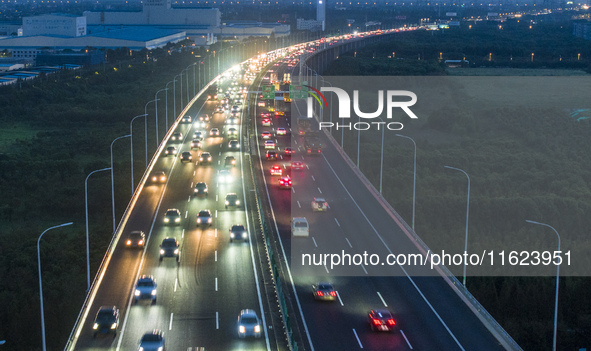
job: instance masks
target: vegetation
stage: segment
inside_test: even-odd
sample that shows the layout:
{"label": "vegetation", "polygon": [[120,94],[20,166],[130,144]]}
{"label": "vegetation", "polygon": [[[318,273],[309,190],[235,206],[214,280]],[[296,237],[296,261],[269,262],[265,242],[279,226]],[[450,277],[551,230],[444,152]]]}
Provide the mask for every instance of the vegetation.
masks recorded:
{"label": "vegetation", "polygon": [[[591,145],[589,141],[590,120],[573,118],[572,110],[530,102],[543,95],[546,87],[540,86],[529,92],[506,89],[516,95],[495,106],[474,98],[476,89],[482,92],[481,96],[494,95],[494,87],[482,87],[482,81],[465,80],[461,89],[452,91],[464,102],[447,108],[439,101],[430,101],[431,111],[417,122],[407,120],[402,133],[411,137],[417,142],[416,231],[432,250],[463,251],[466,210],[466,177],[458,172],[444,169],[444,164],[468,171],[471,181],[469,237],[469,252],[480,252],[484,249],[506,246],[530,250],[534,249],[555,250],[556,238],[550,229],[524,223],[526,219],[537,220],[554,226],[562,236],[562,249],[569,248],[580,258],[588,256],[587,232],[591,224],[591,187]],[[521,31],[498,31],[497,27],[473,31],[466,29],[434,33],[420,32],[398,37],[394,41],[358,50],[355,57],[340,57],[327,71],[333,74],[349,75],[353,73],[370,75],[394,72],[398,66],[396,60],[384,68],[374,56],[385,56],[395,50],[397,57],[414,56],[414,66],[407,60],[402,76],[423,70],[426,63],[416,60],[417,52],[435,62],[439,52],[464,54],[473,62],[484,62],[486,54],[494,47],[500,55],[514,55],[513,62],[521,60],[520,66],[532,66],[525,63],[528,53],[535,51],[547,59],[543,65],[549,66],[553,62],[559,67],[587,67],[589,61],[572,61],[561,65],[555,58],[560,51],[566,56],[589,49],[590,45],[579,46],[580,41],[551,26],[536,28],[537,34],[553,32],[537,43],[534,35],[525,34]],[[555,270],[549,269],[543,277],[510,276],[502,271],[495,277],[475,277],[468,271],[467,288],[525,350],[540,350],[550,348],[553,332]],[[561,267],[558,331],[558,349],[571,350],[590,346],[591,334],[591,277],[566,276]],[[413,145],[410,141],[394,137],[394,132],[386,132],[383,188],[384,196],[409,224],[412,216]],[[361,170],[376,187],[379,183],[380,146],[381,131],[361,133]],[[345,149],[354,160],[357,156],[357,133],[345,131]],[[511,61],[498,60],[495,65],[512,66]],[[582,106],[587,102],[583,95],[578,95]],[[335,133],[335,138],[340,141],[341,131]]]}

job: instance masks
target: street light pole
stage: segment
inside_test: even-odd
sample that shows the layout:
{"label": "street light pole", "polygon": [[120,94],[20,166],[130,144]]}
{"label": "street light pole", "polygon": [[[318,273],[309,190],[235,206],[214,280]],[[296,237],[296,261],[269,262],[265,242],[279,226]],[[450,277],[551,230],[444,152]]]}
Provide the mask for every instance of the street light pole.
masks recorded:
{"label": "street light pole", "polygon": [[[166,108],[165,110],[166,130],[168,130],[168,92],[167,92],[165,96],[166,96],[165,101]],[[172,83],[174,81],[171,81],[167,83],[165,87],[167,91],[169,90],[168,88],[168,84]]]}
{"label": "street light pole", "polygon": [[113,145],[116,140],[128,137],[131,137],[131,134],[127,134],[129,135],[121,136],[116,138],[112,141],[110,149],[111,151],[111,170],[112,200],[112,213],[113,219],[112,217],[113,223],[113,232],[114,234],[116,229],[115,218],[115,211],[114,190],[114,180],[113,167],[114,169],[113,162]]}
{"label": "street light pole", "polygon": [[159,127],[158,108],[157,101],[161,100],[157,98],[158,93],[168,90],[165,88],[166,89],[161,89],[156,92],[155,95],[155,105],[156,125],[156,139],[157,141],[156,146],[157,148],[160,143],[159,134]]}
{"label": "street light pole", "polygon": [[414,158],[413,179],[413,199],[412,220],[412,228],[414,231],[415,227],[415,205],[416,183],[416,167],[417,161],[416,163],[417,155],[416,142],[410,137],[404,135],[398,134],[396,134],[396,136],[406,138],[412,141],[414,146]]}
{"label": "street light pole", "polygon": [[90,287],[90,278],[89,255],[89,230],[88,207],[88,190],[87,192],[88,184],[88,180],[91,175],[95,173],[103,171],[110,170],[110,168],[105,168],[93,171],[89,174],[88,175],[85,180],[85,204],[86,226],[86,245],[87,267],[87,293]]}
{"label": "street light pole", "polygon": [[151,100],[145,104],[145,111],[144,115],[146,116],[145,131],[145,151],[146,155],[145,156],[145,168],[147,168],[148,162],[148,145],[147,141],[148,135],[147,129],[148,131],[147,124],[147,105],[151,103],[156,101],[158,100]]}
{"label": "street light pole", "polygon": [[[560,266],[558,263],[556,266],[556,279],[555,296],[554,319],[553,342],[553,346],[552,351],[556,351],[557,337],[557,317],[558,307],[559,285],[559,270]],[[560,236],[556,229],[551,226],[547,224],[534,221],[530,220],[526,220],[527,223],[535,224],[540,225],[551,228],[555,233],[558,239],[558,246],[557,250],[560,252],[561,241]]]}
{"label": "street light pole", "polygon": [[39,286],[40,296],[40,312],[41,316],[42,338],[42,351],[46,351],[46,345],[45,328],[44,317],[43,294],[42,285],[41,272],[40,249],[40,241],[43,235],[50,230],[61,227],[68,226],[73,224],[73,222],[70,222],[59,225],[51,227],[42,232],[38,239],[37,243],[38,261]]}
{"label": "street light pole", "polygon": [[[462,172],[466,176],[468,180],[467,201],[466,219],[465,234],[465,240],[464,253],[468,252],[467,251],[468,229],[469,208],[470,188],[470,179],[467,173],[464,171],[458,168],[447,166],[443,166],[446,168],[451,169]],[[466,285],[466,262],[464,262],[463,273],[463,282],[464,288]]]}
{"label": "street light pole", "polygon": [[[146,125],[147,123],[147,116],[148,115],[145,114],[136,116],[131,120],[130,125],[130,132],[131,138],[130,142],[131,146],[130,145],[131,155],[131,191],[132,195],[133,195],[135,187],[134,178],[134,167],[133,146],[133,130],[132,126],[133,122],[136,118],[143,117],[144,117],[145,123]],[[147,149],[146,147],[146,151],[147,153]],[[147,159],[147,155],[146,153],[146,157]]]}

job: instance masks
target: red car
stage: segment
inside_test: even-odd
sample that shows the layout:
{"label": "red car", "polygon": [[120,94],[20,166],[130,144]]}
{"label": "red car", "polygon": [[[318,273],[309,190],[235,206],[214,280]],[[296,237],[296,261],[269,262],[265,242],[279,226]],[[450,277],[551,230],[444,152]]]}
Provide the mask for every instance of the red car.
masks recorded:
{"label": "red car", "polygon": [[261,112],[261,117],[263,118],[267,118],[271,115],[267,112],[263,112],[262,114]]}
{"label": "red car", "polygon": [[293,161],[291,164],[291,169],[294,170],[303,170],[305,167],[304,163],[300,161]]}
{"label": "red car", "polygon": [[292,182],[289,176],[286,176],[279,179],[279,184],[280,188],[289,189],[291,188],[292,184]]}
{"label": "red car", "polygon": [[275,165],[271,167],[270,172],[271,175],[277,175],[281,176],[282,174],[282,170],[280,166],[279,165]]}
{"label": "red car", "polygon": [[286,147],[284,150],[284,155],[286,156],[290,156],[295,153],[294,149],[291,147]]}
{"label": "red car", "polygon": [[383,309],[377,309],[375,310],[371,310],[368,315],[368,319],[370,326],[373,331],[384,331],[388,332],[394,330],[396,323],[390,311]]}

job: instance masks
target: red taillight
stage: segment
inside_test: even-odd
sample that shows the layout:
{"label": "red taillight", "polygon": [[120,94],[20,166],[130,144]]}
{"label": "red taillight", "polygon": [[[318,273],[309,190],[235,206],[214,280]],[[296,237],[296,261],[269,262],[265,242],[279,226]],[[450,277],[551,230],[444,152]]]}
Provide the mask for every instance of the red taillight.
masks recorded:
{"label": "red taillight", "polygon": [[388,325],[392,326],[396,324],[394,320],[392,319],[388,319],[387,321]]}
{"label": "red taillight", "polygon": [[131,240],[127,240],[126,244],[129,245],[131,245]]}
{"label": "red taillight", "polygon": [[311,153],[312,152],[309,148],[307,151],[307,153]]}
{"label": "red taillight", "polygon": [[381,325],[382,324],[381,320],[377,319],[372,319],[373,324],[377,326]]}
{"label": "red taillight", "polygon": [[321,291],[317,291],[317,296],[322,297],[323,296],[323,292]]}
{"label": "red taillight", "polygon": [[332,297],[336,297],[336,295],[337,295],[335,291],[331,291],[330,294]]}
{"label": "red taillight", "polygon": [[140,240],[138,243],[138,245],[143,245],[143,240]]}
{"label": "red taillight", "polygon": [[321,153],[321,150],[319,148],[318,153]]}

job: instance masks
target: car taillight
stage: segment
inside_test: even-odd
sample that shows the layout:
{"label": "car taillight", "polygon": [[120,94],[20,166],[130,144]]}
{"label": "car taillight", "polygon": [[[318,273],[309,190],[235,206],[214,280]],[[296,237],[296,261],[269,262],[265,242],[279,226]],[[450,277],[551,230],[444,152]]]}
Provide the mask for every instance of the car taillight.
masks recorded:
{"label": "car taillight", "polygon": [[311,153],[312,152],[310,148],[309,150],[308,148],[307,153]]}
{"label": "car taillight", "polygon": [[392,326],[396,324],[394,320],[392,319],[388,319],[387,321],[388,325]]}
{"label": "car taillight", "polygon": [[323,292],[321,291],[317,291],[317,296],[322,297],[323,296]]}
{"label": "car taillight", "polygon": [[332,297],[336,297],[336,295],[337,295],[335,291],[331,291],[330,294]]}
{"label": "car taillight", "polygon": [[127,240],[126,244],[129,245],[131,245],[131,240]]}
{"label": "car taillight", "polygon": [[377,319],[372,319],[373,324],[377,326],[381,325],[382,324],[381,320]]}

